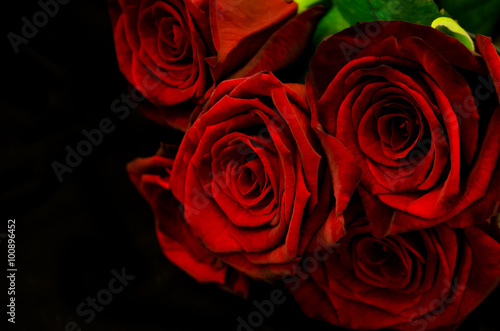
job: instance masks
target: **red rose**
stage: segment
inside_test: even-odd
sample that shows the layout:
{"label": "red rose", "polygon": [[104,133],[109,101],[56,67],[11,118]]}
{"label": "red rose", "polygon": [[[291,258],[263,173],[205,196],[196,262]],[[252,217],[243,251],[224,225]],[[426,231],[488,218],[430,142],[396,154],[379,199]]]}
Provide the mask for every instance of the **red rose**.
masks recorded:
{"label": "red rose", "polygon": [[230,265],[256,279],[277,279],[285,272],[292,272],[300,256],[313,236],[317,236],[327,243],[334,243],[344,234],[343,219],[334,212],[328,217],[332,204],[330,195],[331,187],[318,146],[311,128],[308,107],[304,99],[305,90],[303,85],[285,85],[268,73],[259,73],[249,78],[224,81],[215,90],[204,112],[186,133],[175,159],[171,179],[172,192],[183,205],[185,218],[193,230],[211,252]]}
{"label": "red rose", "polygon": [[499,58],[490,42],[483,37],[478,37],[478,47],[483,57],[476,56],[455,39],[429,27],[402,22],[371,22],[352,27],[328,38],[319,46],[311,63],[312,98],[320,98],[312,112],[312,124],[330,158],[330,167],[337,177],[351,177],[349,185],[336,190],[337,200],[346,200],[350,197],[344,192],[351,192],[361,177],[361,184],[358,188],[374,234],[379,237],[392,233],[424,228],[446,221],[455,226],[466,226],[475,220],[485,220],[499,212],[500,196],[500,178],[498,162],[500,147],[500,110],[498,103],[500,71]]}
{"label": "red rose", "polygon": [[309,261],[309,277],[286,279],[287,285],[304,312],[309,316],[348,328],[366,330],[379,329],[416,330],[455,329],[465,318],[500,283],[500,244],[477,226],[454,230],[444,223],[428,229],[404,233],[377,239],[371,235],[368,224],[357,222],[356,226],[348,229],[347,234],[333,251],[318,252],[316,256],[322,258]]}
{"label": "red rose", "polygon": [[198,281],[204,283],[213,282],[228,290],[236,293],[244,297],[248,295],[248,281],[245,276],[229,267],[210,253],[201,243],[184,220],[179,203],[172,195],[170,188],[170,176],[173,163],[171,147],[162,145],[155,156],[147,158],[139,158],[129,163],[127,169],[130,178],[136,187],[150,205],[154,213],[157,237],[162,250],[166,257],[173,263],[182,269]]}
{"label": "red rose", "polygon": [[276,0],[172,0],[168,1],[156,0],[110,0],[110,9],[114,30],[114,35],[119,66],[129,82],[139,90],[153,105],[149,105],[143,110],[146,116],[164,125],[169,125],[185,130],[189,124],[191,113],[196,106],[204,103],[208,98],[214,83],[231,76],[236,77],[248,76],[262,70],[277,70],[293,62],[302,54],[319,18],[323,13],[322,7],[315,7],[297,16],[297,4],[292,1]]}
{"label": "red rose", "polygon": [[118,60],[121,70],[129,81],[145,96],[155,104],[168,106],[177,105],[186,101],[201,98],[206,89],[206,80],[207,72],[204,58],[211,52],[208,17],[208,0],[197,1],[187,0],[158,1],[154,0],[112,0],[109,5],[114,28],[114,36]]}

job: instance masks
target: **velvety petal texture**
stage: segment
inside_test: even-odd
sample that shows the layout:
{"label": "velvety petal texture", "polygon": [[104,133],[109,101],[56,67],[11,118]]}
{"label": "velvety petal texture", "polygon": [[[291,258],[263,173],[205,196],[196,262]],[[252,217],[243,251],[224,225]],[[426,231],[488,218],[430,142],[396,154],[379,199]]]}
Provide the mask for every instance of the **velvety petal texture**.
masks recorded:
{"label": "velvety petal texture", "polygon": [[305,50],[317,24],[325,11],[322,6],[315,6],[296,16],[297,5],[294,1],[272,0],[240,1],[241,5],[235,6],[235,1],[227,0],[213,1],[212,20],[213,39],[217,50],[217,56],[206,59],[210,66],[215,80],[225,77],[235,78],[249,76],[261,71],[275,71],[295,62]]}
{"label": "velvety petal texture", "polygon": [[362,219],[356,221],[335,249],[316,253],[323,258],[315,264],[310,263],[309,276],[300,280],[289,278],[285,282],[302,309],[308,316],[326,321],[333,324],[358,330],[390,329],[395,330],[454,330],[465,318],[500,283],[500,244],[485,230],[475,226],[462,229],[453,229],[444,223],[431,228],[394,235],[379,239],[371,235],[369,225]]}
{"label": "velvety petal texture", "polygon": [[161,107],[174,107],[172,114],[168,111],[164,112],[165,122],[180,129],[188,124],[190,110],[182,111],[183,116],[179,118],[178,113],[183,106],[177,106],[189,101],[189,104],[197,103],[211,84],[205,60],[207,54],[211,54],[213,47],[211,43],[208,7],[209,1],[177,0],[162,1],[152,0],[111,0],[110,5],[110,11],[114,28],[114,37],[117,56],[120,69],[130,83],[155,105]]}
{"label": "velvety petal texture", "polygon": [[378,237],[401,232],[425,228],[447,221],[454,226],[467,226],[498,214],[500,201],[499,186],[500,117],[498,103],[498,90],[499,59],[490,41],[478,36],[478,49],[482,56],[473,54],[457,40],[427,26],[395,21],[358,24],[326,39],[318,48],[311,62],[310,99],[318,99],[312,110],[312,125],[327,154],[332,177],[352,177],[347,187],[336,187],[336,201],[345,201],[360,177],[359,193],[364,204],[373,233]]}
{"label": "velvety petal texture", "polygon": [[215,283],[228,290],[244,297],[248,296],[248,280],[244,275],[229,267],[205,248],[186,222],[183,217],[182,208],[179,203],[173,196],[170,190],[171,169],[174,162],[172,156],[176,154],[172,146],[163,145],[154,156],[147,158],[138,158],[128,164],[127,169],[130,178],[140,193],[151,206],[155,217],[155,224],[158,241],[163,252],[168,259],[198,281],[204,283]]}
{"label": "velvety petal texture", "polygon": [[262,70],[272,71],[280,69],[295,62],[304,51],[324,10],[321,6],[315,6],[297,16],[297,5],[294,1],[274,0],[128,0],[109,0],[117,56],[120,69],[131,84],[151,102],[141,105],[141,110],[147,117],[163,125],[167,125],[185,131],[191,122],[192,113],[200,108],[208,99],[215,85],[224,79],[250,76]]}
{"label": "velvety petal texture", "polygon": [[343,218],[335,212],[330,180],[325,161],[321,156],[321,148],[310,126],[309,110],[304,85],[282,84],[272,73],[262,72],[250,77],[224,81],[215,90],[203,112],[186,133],[174,163],[171,178],[172,193],[183,204],[185,218],[195,234],[200,238],[207,249],[228,264],[256,279],[274,280],[286,272],[291,273],[311,240],[316,239],[334,244],[344,233]]}

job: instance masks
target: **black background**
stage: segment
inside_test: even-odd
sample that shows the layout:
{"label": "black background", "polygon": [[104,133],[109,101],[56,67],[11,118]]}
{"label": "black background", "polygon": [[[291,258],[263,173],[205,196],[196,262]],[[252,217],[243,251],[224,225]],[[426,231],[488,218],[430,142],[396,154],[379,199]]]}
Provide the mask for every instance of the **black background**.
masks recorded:
{"label": "black background", "polygon": [[[18,270],[16,280],[16,329],[21,330],[64,330],[67,323],[73,320],[83,330],[236,330],[238,315],[244,319],[256,309],[251,302],[269,299],[273,286],[261,283],[252,283],[248,302],[222,291],[212,285],[200,285],[164,258],[157,243],[150,209],[128,179],[124,165],[136,157],[153,155],[161,141],[180,141],[181,135],[176,131],[163,128],[144,118],[135,109],[123,120],[110,110],[112,102],[128,92],[128,86],[117,65],[106,1],[73,1],[59,8],[58,14],[15,54],[6,36],[10,32],[21,33],[23,15],[30,19],[40,8],[36,1],[5,2],[1,15],[3,39],[0,138],[0,200],[0,233],[6,233],[8,218],[16,218],[16,262]],[[74,148],[85,138],[81,131],[97,128],[102,118],[109,118],[115,127],[72,172],[63,174],[63,183],[59,182],[52,167],[54,161],[65,163],[66,145]],[[288,293],[285,303],[276,307],[275,311],[258,330],[337,330],[332,326],[306,318]],[[135,278],[88,324],[75,312],[78,305],[107,287],[113,271],[123,269]],[[466,321],[460,330],[497,330],[500,293],[498,288]],[[7,258],[6,238],[0,238],[1,302],[0,320],[6,322],[7,286],[4,275]]]}

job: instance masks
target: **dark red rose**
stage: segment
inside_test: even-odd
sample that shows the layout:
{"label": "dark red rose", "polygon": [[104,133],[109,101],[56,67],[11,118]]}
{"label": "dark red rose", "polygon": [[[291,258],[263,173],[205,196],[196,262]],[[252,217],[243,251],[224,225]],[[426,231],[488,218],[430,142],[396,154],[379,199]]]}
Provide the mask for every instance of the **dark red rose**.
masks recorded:
{"label": "dark red rose", "polygon": [[275,71],[292,63],[302,54],[324,10],[322,6],[315,6],[296,16],[297,4],[291,0],[215,0],[210,2],[211,7],[210,11],[212,38],[217,54],[207,59],[214,78],[217,82],[228,77],[235,78],[250,76],[261,71]]}
{"label": "dark red rose", "polygon": [[173,196],[170,190],[170,176],[173,163],[171,146],[162,145],[155,156],[136,159],[128,164],[127,169],[130,178],[138,190],[150,205],[154,213],[157,237],[162,250],[166,257],[173,263],[182,269],[198,281],[204,283],[215,283],[224,288],[241,296],[246,297],[248,293],[248,280],[244,275],[229,267],[223,262],[212,254],[203,246],[198,237],[195,236],[183,217],[179,203]]}
{"label": "dark red rose", "polygon": [[116,50],[120,69],[132,85],[136,87],[143,95],[157,105],[168,106],[178,105],[186,101],[200,99],[206,90],[208,73],[205,63],[205,57],[211,53],[210,32],[208,13],[209,0],[177,0],[166,1],[146,0],[111,0],[110,5],[110,11],[113,23]]}
{"label": "dark red rose", "polygon": [[175,159],[171,179],[172,192],[183,205],[185,218],[193,230],[211,252],[230,265],[254,278],[270,280],[279,277],[286,272],[292,272],[298,260],[313,237],[334,244],[344,233],[342,210],[330,212],[333,204],[329,176],[317,142],[310,126],[309,110],[305,99],[305,89],[303,85],[281,83],[275,76],[269,73],[260,73],[251,77],[224,81],[215,90],[204,111],[186,133]]}
{"label": "dark red rose", "polygon": [[312,123],[324,148],[328,154],[333,177],[351,177],[350,185],[336,189],[337,201],[348,200],[348,195],[361,179],[358,191],[363,201],[374,234],[379,237],[389,234],[424,228],[446,221],[455,226],[468,226],[472,222],[487,219],[499,212],[500,196],[499,154],[500,148],[500,110],[498,103],[500,71],[499,58],[490,42],[483,37],[478,37],[478,48],[483,57],[473,54],[457,40],[429,27],[397,21],[393,22],[372,22],[354,26],[328,38],[319,46],[311,64],[311,99],[320,99],[312,110]]}
{"label": "dark red rose", "polygon": [[500,244],[479,227],[474,226],[455,230],[443,223],[431,228],[394,235],[379,239],[371,235],[368,223],[356,221],[335,249],[316,253],[320,260],[310,255],[308,275],[301,278],[287,278],[286,284],[304,312],[310,317],[320,319],[336,325],[359,330],[387,329],[396,330],[453,330],[493,291],[500,281]]}
{"label": "dark red rose", "polygon": [[146,104],[141,107],[145,115],[163,125],[168,125],[184,130],[188,127],[191,112],[207,100],[215,83],[230,76],[235,77],[247,76],[262,70],[277,70],[295,61],[303,52],[319,18],[323,13],[322,7],[315,7],[297,16],[297,4],[292,1],[270,0],[110,0],[110,11],[113,23],[115,43],[119,66],[129,82],[139,90],[152,104]]}

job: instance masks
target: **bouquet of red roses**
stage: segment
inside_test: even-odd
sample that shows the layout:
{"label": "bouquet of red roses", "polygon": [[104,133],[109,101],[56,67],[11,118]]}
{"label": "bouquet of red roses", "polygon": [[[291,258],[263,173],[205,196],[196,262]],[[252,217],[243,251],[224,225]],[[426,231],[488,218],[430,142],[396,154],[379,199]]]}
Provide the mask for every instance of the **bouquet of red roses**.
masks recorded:
{"label": "bouquet of red roses", "polygon": [[[426,0],[390,1],[194,0],[110,0],[110,6],[119,67],[136,93],[145,96],[140,112],[157,123],[186,132],[179,147],[166,139],[154,156],[134,160],[127,166],[130,178],[154,211],[157,237],[166,257],[200,282],[216,284],[246,298],[250,278],[268,282],[283,282],[308,316],[353,329],[425,330],[456,328],[500,283],[500,57],[490,37],[500,6],[494,2],[487,6],[494,20],[473,20],[461,6],[450,1],[435,2]],[[243,326],[250,330],[253,320]]]}

